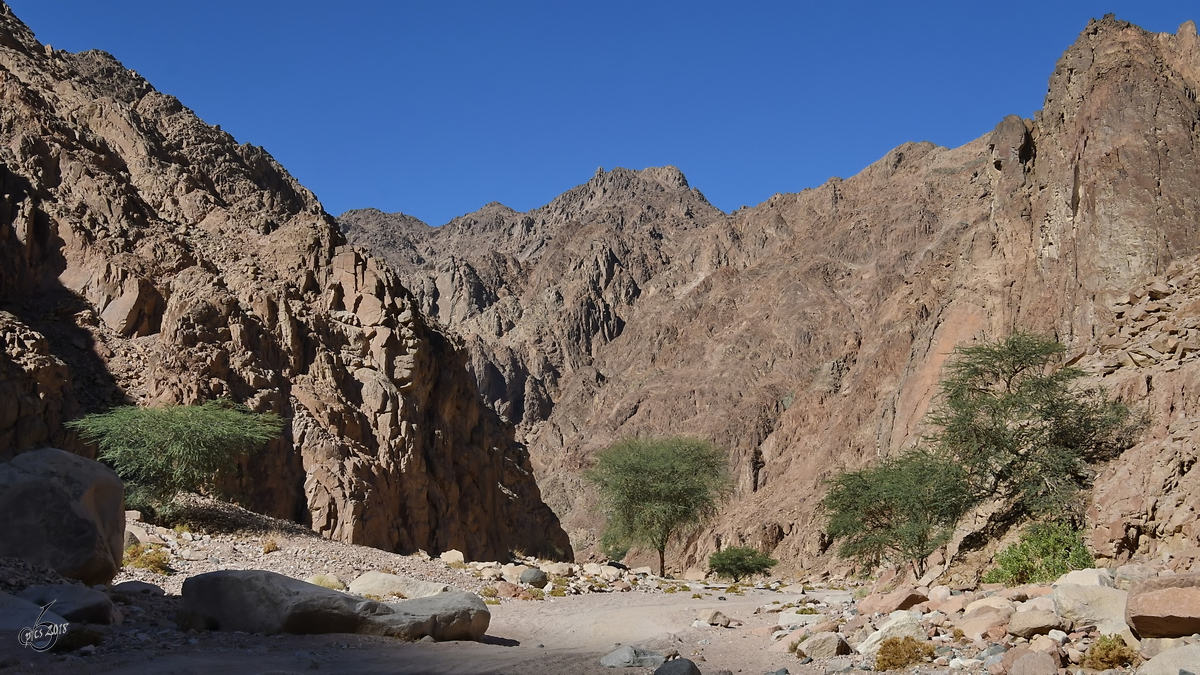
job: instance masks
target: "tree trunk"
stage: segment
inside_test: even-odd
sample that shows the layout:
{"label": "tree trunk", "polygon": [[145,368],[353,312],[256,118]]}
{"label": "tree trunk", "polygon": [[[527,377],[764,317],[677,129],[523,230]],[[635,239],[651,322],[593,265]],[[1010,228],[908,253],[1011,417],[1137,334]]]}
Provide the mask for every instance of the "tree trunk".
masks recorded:
{"label": "tree trunk", "polygon": [[660,572],[659,576],[665,579],[665,547],[663,547],[658,549],[660,567]]}

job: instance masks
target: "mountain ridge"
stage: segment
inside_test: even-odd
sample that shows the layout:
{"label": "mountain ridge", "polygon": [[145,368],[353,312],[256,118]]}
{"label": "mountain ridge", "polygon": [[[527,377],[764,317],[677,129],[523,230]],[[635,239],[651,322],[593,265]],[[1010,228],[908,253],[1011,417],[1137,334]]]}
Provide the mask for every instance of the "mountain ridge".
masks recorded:
{"label": "mountain ridge", "polygon": [[[668,433],[700,434],[730,448],[739,485],[736,499],[717,523],[692,539],[674,559],[681,566],[701,565],[706,553],[729,543],[753,542],[803,568],[827,559],[828,546],[816,509],[822,479],[838,468],[857,468],[919,440],[945,358],[957,344],[1022,328],[1053,334],[1075,349],[1086,345],[1112,320],[1112,299],[1200,249],[1196,106],[1200,53],[1191,21],[1172,34],[1154,34],[1108,17],[1091,22],[1055,66],[1043,110],[1029,120],[1010,115],[988,133],[956,149],[915,142],[898,146],[860,173],[728,214],[696,208],[686,220],[643,188],[615,193],[586,213],[591,230],[563,216],[540,234],[541,256],[497,255],[496,239],[465,228],[447,230],[423,268],[397,266],[425,309],[467,341],[472,371],[493,408],[513,420],[532,454],[544,491],[581,551],[597,541],[594,496],[577,477],[591,453],[625,434]],[[609,172],[563,195],[590,195]],[[627,213],[654,213],[631,231]],[[349,223],[350,240],[364,235]],[[539,215],[559,216],[546,206]]]}

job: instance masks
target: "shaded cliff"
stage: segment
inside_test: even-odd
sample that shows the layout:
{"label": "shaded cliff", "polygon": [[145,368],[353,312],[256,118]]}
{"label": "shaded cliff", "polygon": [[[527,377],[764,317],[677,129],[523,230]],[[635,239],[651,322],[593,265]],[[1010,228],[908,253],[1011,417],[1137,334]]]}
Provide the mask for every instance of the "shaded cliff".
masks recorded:
{"label": "shaded cliff", "polygon": [[512,548],[569,556],[568,539],[539,494],[525,447],[513,440],[513,429],[485,406],[465,368],[468,356],[459,341],[430,325],[411,295],[387,266],[349,247],[318,201],[261,148],[236,142],[102,51],[69,54],[40,44],[6,6],[0,5],[0,323],[0,458],[48,444],[80,448],[60,427],[65,418],[126,401],[150,405],[194,402],[224,395],[289,419],[284,437],[242,467],[241,487],[248,505],[265,513],[299,520],[338,540],[402,551],[460,549],[473,558],[501,558]]}
{"label": "shaded cliff", "polygon": [[822,561],[828,547],[816,509],[824,479],[839,469],[861,467],[918,440],[945,359],[956,344],[1021,328],[1052,333],[1073,347],[1089,344],[1113,321],[1112,302],[1143,280],[1200,251],[1200,104],[1200,47],[1190,21],[1176,35],[1155,34],[1108,17],[1091,23],[1054,68],[1044,108],[1031,121],[1011,116],[978,140],[952,150],[927,143],[905,143],[859,174],[726,215],[709,206],[674,168],[603,172],[545,207],[522,215],[495,204],[436,230],[374,212],[350,212],[339,219],[352,241],[362,241],[394,264],[429,314],[464,336],[471,354],[471,369],[491,406],[518,423],[547,496],[580,550],[595,541],[594,498],[577,477],[591,453],[624,434],[696,433],[731,448],[739,481],[738,495],[718,523],[690,542],[676,562],[693,566],[722,543],[753,542],[800,568]]}

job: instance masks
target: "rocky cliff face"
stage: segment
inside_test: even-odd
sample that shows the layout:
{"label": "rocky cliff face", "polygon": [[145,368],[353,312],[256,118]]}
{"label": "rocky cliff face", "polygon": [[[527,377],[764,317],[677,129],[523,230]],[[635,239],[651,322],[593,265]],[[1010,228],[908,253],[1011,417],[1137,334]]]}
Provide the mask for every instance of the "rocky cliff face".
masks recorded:
{"label": "rocky cliff face", "polygon": [[146,405],[185,404],[225,395],[288,418],[285,436],[241,468],[249,505],[266,513],[300,520],[332,538],[394,550],[458,548],[474,558],[498,558],[514,548],[569,556],[568,538],[541,499],[525,448],[513,440],[513,430],[482,404],[460,343],[429,324],[413,297],[386,266],[350,247],[315,198],[260,148],[234,141],[103,52],[65,53],[42,44],[0,3],[0,338],[0,459],[48,444],[77,446],[60,425],[75,414],[127,401]]}
{"label": "rocky cliff face", "polygon": [[1190,21],[1175,34],[1154,34],[1108,17],[1091,23],[1055,67],[1044,107],[1031,121],[1009,116],[986,136],[955,150],[918,142],[901,146],[859,174],[726,215],[714,210],[672,169],[604,172],[545,207],[522,215],[494,204],[437,230],[375,212],[353,212],[340,218],[349,238],[372,247],[396,266],[426,311],[465,336],[475,377],[491,406],[516,422],[543,479],[542,488],[580,549],[592,542],[599,521],[577,474],[592,452],[624,434],[699,434],[731,448],[739,481],[738,496],[719,522],[689,543],[677,563],[693,565],[722,543],[757,543],[798,568],[816,564],[828,547],[816,509],[823,479],[840,468],[857,468],[919,440],[943,362],[956,344],[1021,328],[1051,333],[1080,348],[1100,338],[1115,318],[1113,302],[1145,279],[1200,251],[1200,104],[1200,46]]}

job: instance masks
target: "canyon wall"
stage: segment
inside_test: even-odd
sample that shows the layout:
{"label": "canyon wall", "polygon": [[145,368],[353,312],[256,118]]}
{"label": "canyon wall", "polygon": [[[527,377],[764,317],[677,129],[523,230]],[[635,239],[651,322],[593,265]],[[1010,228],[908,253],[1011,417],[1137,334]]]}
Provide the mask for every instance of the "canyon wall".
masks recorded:
{"label": "canyon wall", "polygon": [[227,397],[286,417],[285,435],[242,465],[239,483],[247,507],[310,524],[316,531],[339,540],[399,551],[461,549],[472,559],[497,559],[513,548],[558,557],[571,555],[568,540],[552,511],[542,501],[526,448],[514,440],[514,428],[485,406],[467,369],[468,353],[459,339],[430,324],[411,294],[387,266],[349,246],[315,197],[259,147],[238,143],[102,51],[69,54],[41,44],[6,6],[0,5],[0,333],[0,460],[47,444],[88,452],[61,427],[66,419],[119,404],[164,405]]}
{"label": "canyon wall", "polygon": [[[827,561],[829,546],[817,508],[823,480],[838,470],[865,466],[920,440],[944,360],[958,344],[1021,329],[1052,333],[1080,354],[1096,346],[1117,317],[1113,304],[1141,283],[1200,252],[1200,103],[1200,47],[1191,21],[1172,34],[1154,34],[1107,16],[1091,22],[1054,68],[1044,106],[1032,119],[1009,116],[979,139],[953,150],[928,143],[905,143],[856,175],[725,214],[714,208],[673,168],[605,171],[542,208],[521,214],[495,203],[436,229],[399,214],[355,210],[338,218],[349,239],[371,249],[396,268],[424,311],[465,339],[471,370],[490,406],[513,422],[530,450],[547,501],[562,518],[577,550],[589,551],[601,523],[593,494],[578,476],[594,451],[627,434],[684,434],[704,436],[730,449],[739,487],[720,520],[672,554],[678,567],[699,565],[711,550],[728,543],[753,543],[798,569]],[[1114,386],[1133,404],[1141,400],[1130,386]]]}

